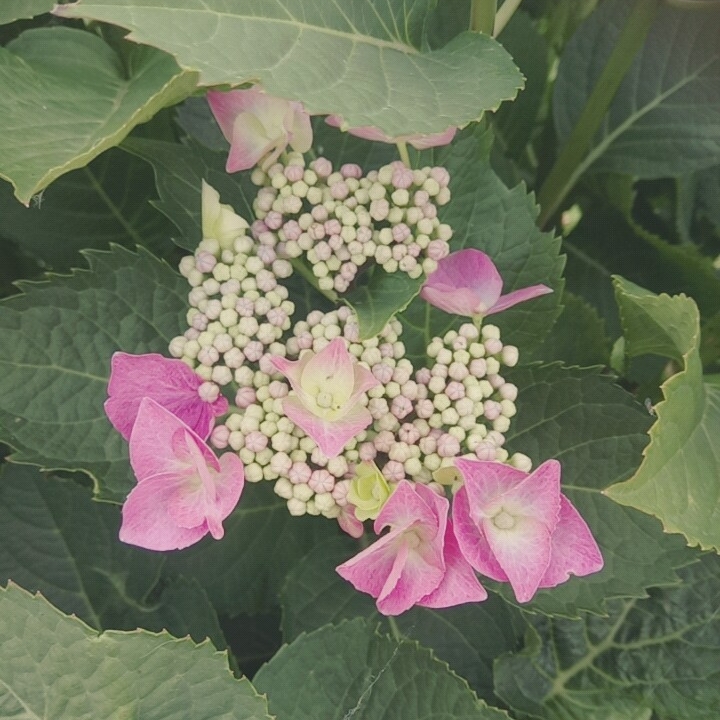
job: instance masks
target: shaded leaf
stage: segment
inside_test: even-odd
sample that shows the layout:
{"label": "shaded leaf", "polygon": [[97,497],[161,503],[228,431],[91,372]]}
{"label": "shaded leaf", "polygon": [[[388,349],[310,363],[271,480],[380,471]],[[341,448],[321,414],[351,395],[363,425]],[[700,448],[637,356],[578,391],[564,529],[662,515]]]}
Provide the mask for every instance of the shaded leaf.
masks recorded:
{"label": "shaded leaf", "polygon": [[246,678],[235,680],[229,671],[225,654],[217,652],[208,641],[198,646],[190,639],[178,640],[165,633],[107,631],[99,635],[78,619],[65,616],[40,596],[33,596],[13,585],[0,592],[0,704],[6,717],[48,718],[71,717],[75,720],[95,720],[99,718],[150,717],[160,720],[179,720],[190,717],[200,720],[223,718],[241,720],[269,720],[265,699],[259,696]]}
{"label": "shaded leaf", "polygon": [[103,408],[112,353],[119,349],[131,353],[166,352],[169,341],[185,328],[187,283],[176,272],[141,248],[138,255],[116,246],[109,252],[90,251],[86,255],[91,269],[77,271],[71,276],[54,276],[50,281],[35,283],[23,282],[19,286],[22,293],[0,302],[0,323],[5,339],[0,349],[0,439],[16,449],[13,460],[50,469],[82,470],[94,478],[96,494],[103,499],[121,502],[134,483],[127,458],[127,444],[106,419]]}
{"label": "shaded leaf", "polygon": [[715,600],[720,592],[720,560],[713,556],[706,556],[698,562],[680,571],[683,583],[677,587],[651,590],[650,597],[644,600],[615,601],[610,606],[610,616],[603,618],[590,616],[576,621],[536,617],[531,619],[535,627],[534,636],[524,652],[500,658],[496,666],[496,690],[513,708],[536,717],[568,720],[647,719],[652,711],[675,720],[714,720],[720,712],[720,621]]}
{"label": "shaded leaf", "polygon": [[357,619],[336,625],[327,625],[307,635],[302,634],[289,645],[281,648],[274,658],[257,673],[254,682],[259,691],[268,694],[270,711],[287,720],[340,720],[351,717],[355,720],[373,720],[384,717],[400,720],[416,720],[421,717],[460,720],[507,720],[508,714],[488,706],[471,691],[466,682],[453,673],[428,650],[410,641],[397,642],[374,631],[374,623]]}
{"label": "shaded leaf", "polygon": [[[618,90],[587,156],[578,170],[578,176],[586,170],[618,172],[645,178],[675,176],[716,164],[720,152],[720,12],[715,7],[692,13],[661,3],[645,42]],[[563,52],[554,89],[553,106],[556,129],[562,142],[569,136],[612,51],[632,5],[624,0],[611,0],[602,3],[578,29]]]}
{"label": "shaded leaf", "polygon": [[684,296],[657,296],[621,278],[615,278],[615,288],[625,334],[626,354],[631,357],[647,354],[659,355],[673,359],[681,369],[662,385],[664,401],[656,405],[657,421],[650,430],[650,443],[644,452],[643,464],[630,479],[607,490],[607,494],[616,501],[655,515],[661,520],[667,532],[682,533],[690,545],[720,549],[720,464],[715,445],[716,438],[720,436],[720,393],[717,388],[703,383],[699,346],[700,337],[699,316],[695,302]]}
{"label": "shaded leaf", "polygon": [[483,111],[495,108],[504,100],[513,98],[522,84],[522,77],[503,48],[486,35],[464,32],[442,48],[430,53],[418,53],[426,17],[435,4],[429,0],[411,3],[372,0],[357,4],[290,5],[274,0],[230,7],[221,0],[192,0],[179,12],[172,6],[149,5],[142,0],[85,0],[57,11],[65,17],[91,18],[131,29],[130,39],[153,45],[173,54],[182,67],[200,71],[203,85],[238,84],[259,81],[270,94],[301,101],[311,114],[339,113],[351,127],[374,125],[390,136],[437,132],[481,118]]}
{"label": "shaded leaf", "polygon": [[157,255],[169,259],[176,249],[170,239],[172,227],[148,202],[155,193],[152,172],[141,162],[115,149],[111,149],[85,167],[64,175],[43,192],[26,208],[14,199],[9,185],[0,185],[0,234],[16,242],[20,248],[56,271],[67,271],[82,264],[80,251],[86,249],[107,249],[112,242],[133,248],[136,244],[145,246]]}
{"label": "shaded leaf", "polygon": [[41,14],[51,11],[55,4],[54,0],[4,0],[0,8],[0,24],[7,24],[22,19],[29,19]]}
{"label": "shaded leaf", "polygon": [[[487,601],[438,610],[416,607],[395,618],[396,626],[405,637],[416,640],[424,647],[432,649],[436,656],[447,663],[482,697],[490,702],[495,701],[493,693],[492,664],[494,658],[520,647],[525,626],[521,614],[492,593]],[[338,624],[342,620],[362,617],[381,624],[383,631],[391,632],[386,618],[377,612],[373,598],[357,591],[335,572],[335,567],[360,550],[358,545],[347,538],[315,547],[290,573],[282,593],[283,621],[283,637],[289,643],[301,633],[314,630],[328,623]]]}
{"label": "shaded leaf", "polygon": [[5,99],[0,111],[3,132],[0,136],[0,176],[12,182],[17,198],[27,205],[32,197],[65,172],[85,165],[104,150],[117,144],[138,124],[150,119],[158,110],[188,95],[195,88],[196,75],[181,70],[170,56],[151,48],[135,47],[131,50],[125,67],[116,53],[99,37],[89,32],[65,27],[54,27],[29,30],[0,50],[0,92]]}

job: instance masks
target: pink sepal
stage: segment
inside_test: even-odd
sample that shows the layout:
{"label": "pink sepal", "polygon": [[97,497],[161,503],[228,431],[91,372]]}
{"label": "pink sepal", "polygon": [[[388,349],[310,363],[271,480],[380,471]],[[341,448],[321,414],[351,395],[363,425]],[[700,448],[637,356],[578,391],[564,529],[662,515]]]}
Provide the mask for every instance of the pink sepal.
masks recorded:
{"label": "pink sepal", "polygon": [[124,542],[153,550],[170,550],[183,548],[196,542],[209,532],[216,540],[224,536],[222,521],[230,514],[240,498],[244,485],[244,473],[242,463],[236,455],[229,453],[218,459],[201,438],[177,417],[150,398],[143,398],[130,439],[130,460],[138,482],[124,503],[120,539]]}
{"label": "pink sepal", "polygon": [[[372,126],[361,126],[354,128],[350,128],[346,130],[350,135],[373,141],[389,143],[405,142],[418,150],[447,145],[452,141],[457,131],[456,127],[450,126],[443,132],[425,135],[419,134],[400,136],[393,138]],[[343,118],[338,115],[329,115],[326,119],[326,123],[334,127],[343,129]]]}
{"label": "pink sepal", "polygon": [[125,439],[129,441],[142,399],[146,397],[151,398],[175,415],[204,439],[208,437],[214,424],[214,418],[227,412],[228,401],[221,395],[212,403],[204,401],[199,395],[198,390],[203,381],[195,372],[179,359],[171,359],[158,354],[133,355],[117,351],[111,358],[111,372],[108,387],[108,398],[103,406],[111,423]]}
{"label": "pink sepal", "polygon": [[502,296],[502,279],[493,262],[486,254],[473,248],[469,248],[452,253],[438,262],[437,269],[429,275],[420,293],[421,297],[433,305],[449,313],[471,317],[484,316],[499,312],[521,302],[552,292],[552,289],[544,285],[536,285],[518,290]]}

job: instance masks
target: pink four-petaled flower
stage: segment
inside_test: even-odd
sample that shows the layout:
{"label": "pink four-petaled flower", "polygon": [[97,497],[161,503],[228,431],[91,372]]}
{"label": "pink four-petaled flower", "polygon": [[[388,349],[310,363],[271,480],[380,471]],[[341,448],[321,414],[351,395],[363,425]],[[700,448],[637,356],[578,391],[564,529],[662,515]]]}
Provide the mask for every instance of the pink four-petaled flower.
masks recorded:
{"label": "pink four-petaled flower", "polygon": [[122,523],[119,536],[121,541],[151,550],[164,551],[184,548],[197,542],[208,533],[218,540],[225,534],[222,523],[238,502],[244,486],[244,473],[241,461],[234,453],[225,453],[218,459],[204,441],[180,419],[147,396],[141,401],[130,439],[130,462],[138,482],[126,499],[122,511]]}
{"label": "pink four-petaled flower", "polygon": [[290,381],[293,392],[282,400],[283,410],[289,419],[315,441],[322,452],[329,458],[337,456],[348,441],[372,423],[372,416],[361,401],[362,394],[380,383],[370,370],[358,364],[348,351],[346,343],[342,338],[334,338],[324,349],[317,353],[306,349],[296,362],[277,356],[271,358],[274,367]]}
{"label": "pink four-petaled flower", "polygon": [[429,275],[420,292],[421,297],[433,305],[449,313],[472,317],[480,317],[500,312],[521,302],[552,292],[551,288],[540,284],[514,291],[502,296],[502,279],[496,267],[487,254],[473,248],[469,248],[452,253],[438,262],[437,269]]}
{"label": "pink four-petaled flower", "polygon": [[270,96],[256,86],[245,90],[234,90],[227,92],[209,91],[207,97],[212,111],[225,137],[231,145],[226,167],[227,172],[234,172],[251,168],[262,161],[262,167],[266,168],[273,164],[289,144],[297,152],[306,153],[312,145],[312,131],[309,114],[305,111],[301,103]]}
{"label": "pink four-petaled flower", "polygon": [[570,574],[582,576],[597,572],[603,567],[602,555],[586,523],[572,504],[561,492],[560,480],[561,466],[557,460],[548,460],[528,474],[503,463],[455,459],[455,465],[464,478],[464,485],[456,494],[453,504],[453,518],[456,536],[463,555],[478,572],[497,581],[510,582],[518,602],[527,603],[539,588],[554,587],[568,580]]}
{"label": "pink four-petaled flower", "polygon": [[204,381],[181,360],[168,358],[158,354],[133,355],[122,352],[117,352],[112,355],[108,395],[104,408],[109,420],[125,439],[129,441],[143,397],[151,398],[176,416],[204,439],[208,438],[214,423],[214,418],[227,412],[228,406],[227,400],[220,394],[212,401],[204,400],[198,392]]}
{"label": "pink four-petaled flower", "polygon": [[375,597],[379,611],[386,615],[397,615],[416,605],[437,608],[484,600],[488,595],[478,581],[470,566],[459,551],[448,516],[449,502],[428,487],[403,480],[399,483],[374,522],[374,531],[379,534],[389,526],[390,531],[369,547],[336,568],[337,572],[357,589]]}

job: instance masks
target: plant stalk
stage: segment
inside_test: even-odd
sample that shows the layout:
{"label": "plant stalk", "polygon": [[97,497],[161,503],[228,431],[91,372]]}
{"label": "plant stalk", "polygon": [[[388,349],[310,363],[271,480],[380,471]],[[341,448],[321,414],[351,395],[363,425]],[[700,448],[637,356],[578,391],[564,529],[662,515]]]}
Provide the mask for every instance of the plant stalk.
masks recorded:
{"label": "plant stalk", "polygon": [[402,141],[398,141],[396,144],[399,154],[400,158],[403,163],[407,168],[411,168],[411,165],[408,151],[406,142]]}
{"label": "plant stalk", "polygon": [[542,208],[537,222],[542,228],[555,213],[564,199],[587,168],[585,162],[593,140],[621,83],[631,66],[637,52],[641,49],[653,20],[660,0],[636,0],[612,52],[577,122],[538,193],[538,202]]}
{"label": "plant stalk", "polygon": [[491,36],[493,33],[497,8],[497,0],[472,0],[470,30],[474,32],[479,32]]}
{"label": "plant stalk", "polygon": [[522,0],[506,0],[497,11],[494,22],[494,26],[492,35],[494,39],[500,34],[510,20],[521,4]]}

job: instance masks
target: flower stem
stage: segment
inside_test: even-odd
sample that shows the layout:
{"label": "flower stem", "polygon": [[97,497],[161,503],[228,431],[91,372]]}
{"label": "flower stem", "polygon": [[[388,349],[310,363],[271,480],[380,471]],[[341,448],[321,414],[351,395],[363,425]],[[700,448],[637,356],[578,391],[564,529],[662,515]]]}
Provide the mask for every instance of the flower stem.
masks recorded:
{"label": "flower stem", "polygon": [[332,290],[326,290],[319,288],[318,279],[307,265],[299,258],[292,258],[290,262],[294,270],[299,273],[302,277],[320,293],[333,303],[338,303],[338,296],[336,292]]}
{"label": "flower stem", "polygon": [[470,31],[492,35],[494,27],[497,7],[497,0],[472,0]]}
{"label": "flower stem", "polygon": [[404,165],[409,168],[411,167],[407,146],[404,141],[399,141],[396,143],[400,157],[400,158]]}
{"label": "flower stem", "polygon": [[402,642],[403,636],[400,630],[394,617],[388,616],[387,620],[392,634],[394,638],[397,642]]}
{"label": "flower stem", "polygon": [[522,0],[506,0],[498,10],[495,17],[492,35],[494,39],[500,34],[521,4]]}
{"label": "flower stem", "polygon": [[635,0],[634,5],[618,38],[615,46],[577,122],[538,193],[538,202],[542,208],[537,222],[542,228],[555,213],[566,196],[595,158],[588,153],[594,138],[622,81],[646,38],[660,0]]}

